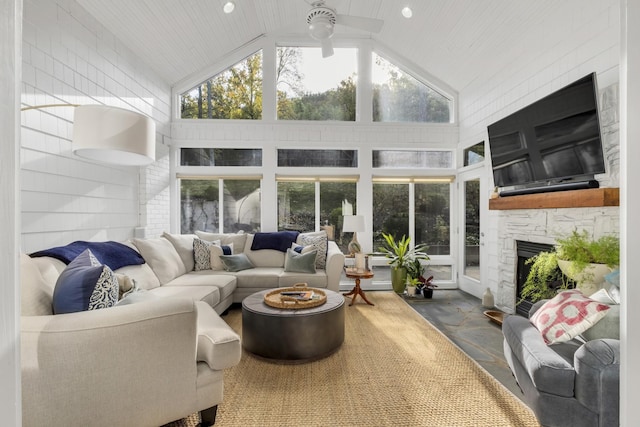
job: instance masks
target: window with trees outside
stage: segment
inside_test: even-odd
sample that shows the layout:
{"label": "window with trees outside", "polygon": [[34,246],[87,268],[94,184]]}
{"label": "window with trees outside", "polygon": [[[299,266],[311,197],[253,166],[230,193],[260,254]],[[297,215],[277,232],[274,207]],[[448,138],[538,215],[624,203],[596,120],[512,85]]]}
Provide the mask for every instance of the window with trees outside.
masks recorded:
{"label": "window with trees outside", "polygon": [[292,230],[304,232],[326,229],[329,238],[336,242],[343,252],[347,252],[347,246],[352,237],[351,233],[343,234],[342,229],[342,217],[345,211],[349,214],[356,212],[356,179],[345,181],[340,179],[323,181],[311,178],[310,180],[279,178],[277,186],[278,198],[278,230]]}
{"label": "window with trees outside", "polygon": [[238,149],[216,148],[180,148],[180,166],[262,166],[262,149]]}
{"label": "window with trees outside", "polygon": [[257,120],[262,118],[262,95],[263,91],[262,64],[262,51],[258,51],[228,69],[195,87],[180,96],[180,103],[181,119],[252,119]]}
{"label": "window with trees outside", "polygon": [[336,48],[332,57],[322,58],[321,49],[317,47],[298,47],[284,46],[277,48],[276,59],[277,119],[282,120],[322,120],[355,121],[356,113],[357,48]]}
{"label": "window with trees outside", "polygon": [[374,53],[372,57],[373,97],[373,122],[412,122],[449,123],[451,119],[450,111],[452,102],[447,98],[426,84],[421,82],[382,57]]}
{"label": "window with trees outside", "polygon": [[436,182],[421,182],[417,179],[399,183],[383,178],[377,178],[373,185],[373,219],[374,249],[384,245],[382,233],[390,233],[398,239],[404,235],[409,236],[415,236],[412,240],[412,245],[425,244],[429,246],[428,255],[450,255],[450,183]]}
{"label": "window with trees outside", "polygon": [[246,232],[260,232],[261,221],[260,195],[260,179],[225,179],[221,178],[199,179],[189,179],[185,177],[180,177],[180,209],[181,233],[188,234],[197,230],[210,232],[229,233],[242,230]]}

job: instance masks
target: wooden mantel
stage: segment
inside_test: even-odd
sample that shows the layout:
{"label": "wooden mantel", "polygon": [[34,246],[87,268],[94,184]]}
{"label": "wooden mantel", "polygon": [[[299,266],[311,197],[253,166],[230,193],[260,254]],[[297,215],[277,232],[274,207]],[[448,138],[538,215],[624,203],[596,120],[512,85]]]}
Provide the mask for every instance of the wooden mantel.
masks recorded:
{"label": "wooden mantel", "polygon": [[502,197],[489,200],[489,210],[536,209],[561,208],[601,207],[606,206],[619,206],[619,188],[598,188],[592,189],[574,190]]}

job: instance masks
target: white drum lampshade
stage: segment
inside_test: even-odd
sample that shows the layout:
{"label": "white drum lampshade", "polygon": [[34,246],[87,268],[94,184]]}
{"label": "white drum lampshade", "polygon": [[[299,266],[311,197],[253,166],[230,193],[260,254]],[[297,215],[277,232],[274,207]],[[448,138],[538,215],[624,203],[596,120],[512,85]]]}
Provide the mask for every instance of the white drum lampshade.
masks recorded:
{"label": "white drum lampshade", "polygon": [[348,246],[349,254],[359,253],[361,252],[361,248],[359,243],[357,239],[357,232],[365,232],[365,223],[364,216],[360,215],[344,215],[343,218],[343,232],[353,232],[353,237],[351,241]]}
{"label": "white drum lampshade", "polygon": [[73,131],[72,148],[75,155],[85,158],[107,163],[128,166],[138,166],[150,164],[155,161],[155,123],[151,118],[136,112],[116,107],[100,105],[82,105],[75,108]]}

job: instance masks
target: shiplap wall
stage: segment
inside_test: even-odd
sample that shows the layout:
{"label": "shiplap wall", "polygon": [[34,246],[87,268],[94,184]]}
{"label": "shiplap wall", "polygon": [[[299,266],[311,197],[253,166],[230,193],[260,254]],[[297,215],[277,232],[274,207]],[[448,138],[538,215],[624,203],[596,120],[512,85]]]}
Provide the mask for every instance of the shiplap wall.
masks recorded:
{"label": "shiplap wall", "polygon": [[[592,72],[596,72],[601,95],[600,101],[605,103],[611,100],[602,98],[605,93],[616,93],[619,80],[620,30],[620,9],[618,0],[591,2],[589,8],[583,7],[581,0],[573,0],[560,3],[557,14],[548,17],[548,22],[541,26],[538,34],[532,32],[530,45],[513,47],[513,56],[509,64],[496,74],[482,77],[459,93],[460,133],[460,146],[465,147],[483,141],[488,141],[487,126],[515,111]],[[483,288],[489,286],[497,293],[499,281],[500,245],[499,240],[500,214],[496,211],[488,211],[483,218],[485,230],[486,269],[483,276]],[[606,184],[617,185],[619,162],[619,136],[616,128],[613,134],[604,135],[610,174],[600,179]],[[493,184],[489,161],[486,166],[490,189]],[[612,109],[609,104],[607,114],[617,114],[617,106]],[[553,49],[549,49],[548,39],[552,40]]]}
{"label": "shiplap wall", "polygon": [[22,112],[21,188],[22,204],[22,250],[27,252],[80,240],[124,240],[133,236],[136,226],[154,230],[169,229],[168,187],[158,188],[168,181],[168,155],[170,104],[170,87],[113,35],[73,0],[26,0],[24,6],[22,104],[26,106],[56,103],[87,104],[105,104],[137,111],[152,117],[157,123],[157,163],[146,168],[111,166],[80,159],[71,153],[73,107],[60,107]]}

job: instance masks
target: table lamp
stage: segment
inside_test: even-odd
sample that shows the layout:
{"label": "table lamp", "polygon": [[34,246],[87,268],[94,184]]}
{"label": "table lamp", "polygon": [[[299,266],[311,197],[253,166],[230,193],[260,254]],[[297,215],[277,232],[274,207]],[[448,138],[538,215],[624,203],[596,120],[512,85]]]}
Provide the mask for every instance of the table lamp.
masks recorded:
{"label": "table lamp", "polygon": [[365,223],[364,216],[360,215],[348,215],[343,217],[343,232],[353,232],[353,236],[351,241],[348,246],[349,253],[353,255],[353,254],[361,252],[361,247],[357,239],[357,232],[361,232],[365,231]]}

